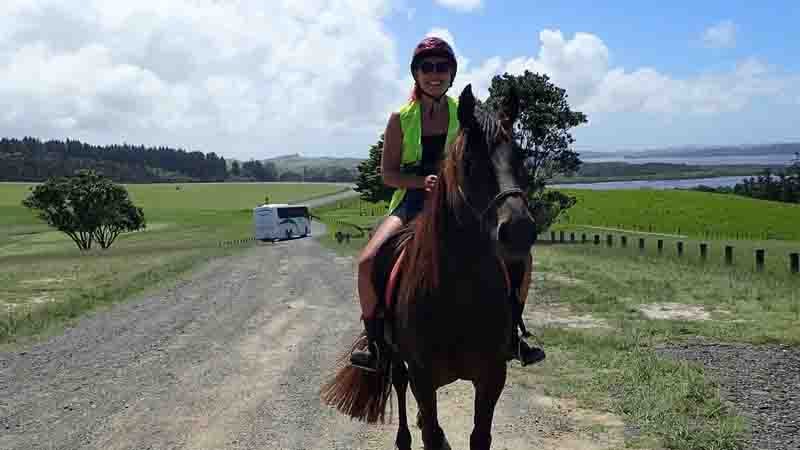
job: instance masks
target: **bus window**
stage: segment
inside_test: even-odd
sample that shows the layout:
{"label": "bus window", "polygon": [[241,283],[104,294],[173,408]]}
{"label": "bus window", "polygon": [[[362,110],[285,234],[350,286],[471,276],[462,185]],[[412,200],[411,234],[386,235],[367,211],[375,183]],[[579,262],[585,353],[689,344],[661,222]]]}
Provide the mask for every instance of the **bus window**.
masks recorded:
{"label": "bus window", "polygon": [[282,207],[277,209],[279,219],[280,218],[290,218],[303,217],[308,218],[309,216],[308,207]]}

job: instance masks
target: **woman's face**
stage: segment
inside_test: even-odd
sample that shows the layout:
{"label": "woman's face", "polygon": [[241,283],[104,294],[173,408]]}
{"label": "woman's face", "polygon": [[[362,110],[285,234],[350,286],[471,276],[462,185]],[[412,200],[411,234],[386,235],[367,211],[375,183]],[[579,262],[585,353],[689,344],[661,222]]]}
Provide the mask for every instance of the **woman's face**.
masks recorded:
{"label": "woman's face", "polygon": [[417,81],[425,92],[432,96],[437,97],[441,96],[448,90],[450,86],[453,67],[449,59],[444,57],[433,56],[422,59],[417,67],[416,71]]}

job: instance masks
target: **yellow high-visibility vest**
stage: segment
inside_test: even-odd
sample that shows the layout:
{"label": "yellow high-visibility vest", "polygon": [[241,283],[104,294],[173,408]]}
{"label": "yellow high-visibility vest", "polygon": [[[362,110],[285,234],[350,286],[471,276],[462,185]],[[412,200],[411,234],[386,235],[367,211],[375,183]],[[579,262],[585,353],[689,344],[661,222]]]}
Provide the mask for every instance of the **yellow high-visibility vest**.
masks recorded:
{"label": "yellow high-visibility vest", "polygon": [[[398,110],[403,136],[403,144],[401,160],[401,172],[407,172],[413,170],[421,163],[422,155],[422,133],[421,108],[418,101],[409,101]],[[445,152],[457,136],[459,125],[457,113],[458,103],[456,99],[446,95],[448,103],[449,121],[445,148]],[[407,191],[405,188],[397,188],[393,194],[388,210],[389,214],[401,203]]]}

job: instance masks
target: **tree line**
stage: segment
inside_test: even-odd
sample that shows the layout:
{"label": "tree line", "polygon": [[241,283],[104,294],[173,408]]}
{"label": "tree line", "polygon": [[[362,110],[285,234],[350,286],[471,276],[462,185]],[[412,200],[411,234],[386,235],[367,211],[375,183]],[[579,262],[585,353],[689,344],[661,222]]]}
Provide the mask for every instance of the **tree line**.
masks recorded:
{"label": "tree line", "polygon": [[300,181],[353,182],[356,177],[354,171],[343,168],[308,168],[299,173],[291,170],[281,171],[271,162],[252,160],[243,162],[233,161],[229,164],[223,157],[211,152],[189,151],[160,146],[156,147],[135,146],[129,144],[98,146],[71,139],[43,141],[33,137],[26,137],[22,139],[10,138],[0,139],[0,181],[19,181],[40,182],[53,177],[70,176],[82,170],[92,170],[105,176],[116,182],[137,183],[170,182],[275,181]]}
{"label": "tree line", "polygon": [[786,169],[775,171],[768,169],[758,176],[745,178],[733,186],[712,187],[706,186],[697,186],[695,190],[710,192],[732,194],[759,199],[792,203],[800,203],[800,152],[795,155],[794,162]]}

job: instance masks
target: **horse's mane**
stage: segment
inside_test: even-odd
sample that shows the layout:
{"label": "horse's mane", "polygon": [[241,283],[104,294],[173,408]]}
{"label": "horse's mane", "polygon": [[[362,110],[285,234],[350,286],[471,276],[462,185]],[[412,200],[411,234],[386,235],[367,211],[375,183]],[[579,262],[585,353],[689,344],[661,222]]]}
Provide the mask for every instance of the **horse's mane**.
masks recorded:
{"label": "horse's mane", "polygon": [[[431,292],[438,287],[440,279],[441,252],[447,227],[466,225],[460,219],[465,208],[471,208],[464,197],[465,161],[470,129],[462,127],[447,150],[439,171],[439,180],[426,202],[423,211],[408,226],[407,230],[411,235],[406,239],[402,239],[406,245],[403,269],[404,274],[399,291],[399,298],[404,301],[411,299],[415,294]],[[499,135],[505,131],[489,110],[480,103],[475,108],[475,126],[479,128],[488,146],[495,141]]]}

